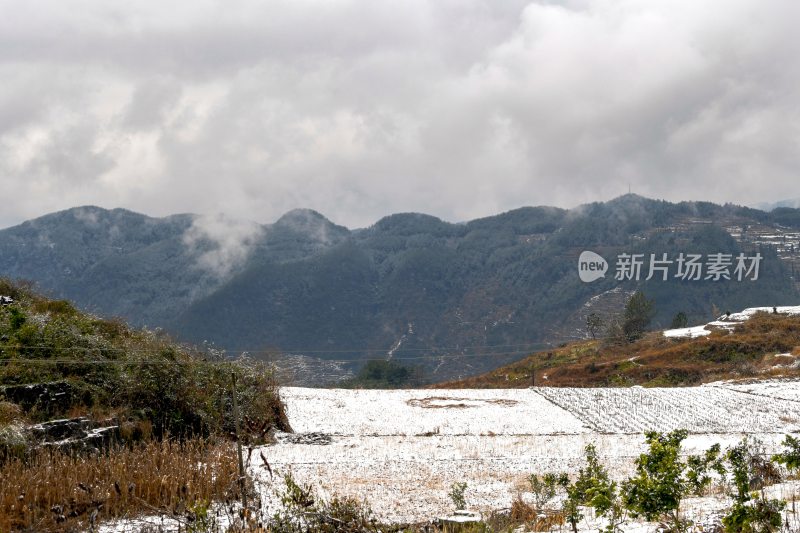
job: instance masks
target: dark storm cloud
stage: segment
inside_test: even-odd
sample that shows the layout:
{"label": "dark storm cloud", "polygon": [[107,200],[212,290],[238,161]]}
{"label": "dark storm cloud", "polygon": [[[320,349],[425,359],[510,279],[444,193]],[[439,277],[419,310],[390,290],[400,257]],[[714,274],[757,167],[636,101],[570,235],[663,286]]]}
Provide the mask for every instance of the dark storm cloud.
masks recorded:
{"label": "dark storm cloud", "polygon": [[0,220],[5,225],[55,209],[92,203],[109,207],[122,206],[156,215],[178,212],[216,213],[268,222],[295,207],[312,207],[339,223],[362,227],[391,212],[414,210],[458,221],[530,204],[573,205],[633,191],[655,197],[754,203],[794,195],[800,140],[798,43],[792,24],[800,15],[798,4],[775,0],[500,2],[479,1],[329,2],[236,2],[3,2],[0,35],[0,183],[6,193],[20,199]]}

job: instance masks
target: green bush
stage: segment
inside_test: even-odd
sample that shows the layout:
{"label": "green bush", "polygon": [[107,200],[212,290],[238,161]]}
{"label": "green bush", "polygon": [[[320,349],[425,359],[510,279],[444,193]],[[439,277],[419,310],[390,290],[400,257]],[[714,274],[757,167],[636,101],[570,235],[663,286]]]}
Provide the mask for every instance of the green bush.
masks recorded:
{"label": "green bush", "polygon": [[466,508],[466,504],[465,493],[467,486],[467,482],[455,482],[451,485],[451,489],[448,495],[451,499],[457,511],[458,510],[462,510]]}
{"label": "green bush", "polygon": [[543,510],[548,503],[555,497],[559,487],[566,487],[569,482],[567,474],[558,474],[548,473],[541,476],[531,474],[528,478],[534,502],[533,501],[534,508],[538,511]]}
{"label": "green bush", "polygon": [[15,304],[0,308],[0,386],[36,384],[42,391],[35,401],[18,402],[27,416],[36,421],[72,413],[93,411],[102,416],[116,416],[128,425],[135,426],[138,421],[148,421],[154,436],[229,435],[234,429],[232,402],[232,383],[235,375],[237,383],[236,391],[241,414],[248,421],[243,426],[245,432],[256,432],[251,441],[263,440],[267,429],[274,426],[284,430],[290,430],[278,393],[271,367],[246,360],[233,361],[221,359],[217,354],[196,351],[177,345],[162,335],[148,330],[134,330],[117,320],[106,321],[77,311],[66,301],[52,301],[38,295],[25,286],[15,286],[6,280],[0,280],[0,286],[15,298]]}
{"label": "green bush", "polygon": [[616,533],[624,519],[624,509],[620,500],[616,482],[611,480],[607,470],[600,462],[595,446],[590,444],[585,447],[585,466],[579,469],[577,480],[565,487],[567,495],[562,508],[565,519],[576,533],[578,524],[584,517],[581,510],[582,506],[593,508],[598,517],[606,517],[608,521],[606,532],[611,533]]}
{"label": "green bush", "polygon": [[16,307],[11,307],[9,311],[9,324],[12,331],[18,331],[26,321],[25,315]]}
{"label": "green bush", "polygon": [[783,444],[786,449],[784,452],[775,456],[774,460],[780,464],[783,464],[791,472],[796,472],[800,467],[800,439],[793,437],[790,435],[786,435]]}
{"label": "green bush", "polygon": [[649,450],[636,459],[636,474],[623,484],[624,501],[627,508],[636,516],[642,516],[649,521],[660,519],[668,522],[672,531],[686,531],[692,523],[681,518],[679,512],[681,501],[690,494],[701,495],[712,480],[709,474],[710,469],[723,473],[719,445],[714,445],[701,456],[690,456],[686,462],[680,460],[682,443],[688,435],[687,430],[676,430],[669,433],[647,432],[645,436]]}
{"label": "green bush", "polygon": [[758,444],[745,438],[737,445],[729,450],[726,457],[729,464],[732,477],[733,490],[731,495],[734,501],[733,505],[722,519],[722,524],[726,533],[770,533],[780,530],[782,522],[782,512],[786,504],[785,500],[767,499],[764,493],[757,491],[767,483],[765,477],[771,470],[762,455],[755,450],[759,448]]}

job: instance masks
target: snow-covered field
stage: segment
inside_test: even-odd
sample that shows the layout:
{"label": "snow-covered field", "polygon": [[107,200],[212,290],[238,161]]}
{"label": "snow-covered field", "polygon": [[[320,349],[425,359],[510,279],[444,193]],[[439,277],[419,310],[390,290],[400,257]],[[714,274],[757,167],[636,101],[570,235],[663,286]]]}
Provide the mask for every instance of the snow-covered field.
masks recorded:
{"label": "snow-covered field", "polygon": [[445,435],[478,435],[491,433],[506,435],[532,434],[577,433],[587,431],[583,423],[568,411],[555,407],[547,398],[530,390],[367,390],[283,388],[281,392],[293,430],[298,433],[319,432],[337,435],[366,436],[422,436],[429,433]]}
{"label": "snow-covered field", "polygon": [[747,393],[758,397],[777,398],[800,402],[800,382],[793,380],[784,381],[782,380],[771,380],[767,381],[758,381],[750,383],[727,384],[726,387],[734,391]]}
{"label": "snow-covered field", "polygon": [[[322,495],[350,495],[367,501],[381,519],[400,522],[421,521],[448,514],[453,509],[448,493],[453,482],[467,481],[466,499],[469,507],[483,511],[509,507],[516,493],[525,492],[525,479],[529,474],[562,471],[574,472],[583,460],[583,447],[592,442],[615,476],[621,478],[631,473],[633,459],[644,450],[643,431],[685,428],[692,432],[685,445],[687,454],[700,452],[716,442],[730,447],[748,433],[765,442],[767,452],[777,452],[786,433],[800,431],[800,381],[776,381],[750,385],[718,384],[688,389],[594,389],[543,388],[500,390],[399,390],[393,391],[286,388],[281,390],[295,435],[278,435],[279,443],[262,449],[276,475],[272,479],[257,459],[250,467],[261,483],[264,498],[275,503],[274,490],[280,490],[281,473],[290,471],[298,482],[313,484]],[[695,502],[704,513],[709,505]]]}
{"label": "snow-covered field", "polygon": [[[277,435],[277,443],[251,451],[249,466],[269,515],[277,508],[284,474],[290,472],[299,483],[313,485],[320,496],[347,495],[367,502],[379,519],[394,522],[421,522],[450,514],[454,507],[448,495],[453,482],[467,482],[466,500],[469,507],[484,513],[509,507],[517,494],[528,500],[526,477],[533,473],[574,472],[583,464],[584,447],[591,442],[614,477],[621,479],[632,474],[634,459],[645,450],[643,431],[650,429],[662,431],[684,428],[691,432],[684,444],[686,454],[699,453],[715,443],[731,447],[747,434],[762,441],[765,453],[777,453],[785,434],[800,431],[800,380],[775,380],[748,384],[722,382],[694,388],[649,389],[637,388],[601,389],[538,388],[502,390],[353,390],[285,388],[281,391],[294,433]],[[681,512],[699,524],[713,523],[728,502],[720,495],[686,500]],[[165,531],[177,530],[179,525],[169,518],[149,517],[107,524],[100,530],[109,533],[140,531],[144,525],[162,527]],[[800,484],[793,482],[768,488],[769,496],[788,500],[800,495]],[[654,532],[657,525],[630,521],[622,527],[626,533]],[[589,518],[582,523],[581,531],[597,531],[599,523]],[[789,512],[787,518],[795,531],[800,531],[800,518]],[[270,475],[260,458],[263,452],[274,474]]]}
{"label": "snow-covered field", "polygon": [[[536,391],[557,405],[572,412],[595,431],[607,433],[642,433],[649,430],[664,431],[685,427],[695,433],[712,433],[725,434],[746,432],[757,433],[770,433],[779,428],[785,432],[800,431],[800,396],[783,385],[774,384],[772,388],[762,387],[766,395],[745,394],[748,388],[718,385],[683,388],[549,388],[541,388]],[[784,399],[794,394],[794,398]]]}

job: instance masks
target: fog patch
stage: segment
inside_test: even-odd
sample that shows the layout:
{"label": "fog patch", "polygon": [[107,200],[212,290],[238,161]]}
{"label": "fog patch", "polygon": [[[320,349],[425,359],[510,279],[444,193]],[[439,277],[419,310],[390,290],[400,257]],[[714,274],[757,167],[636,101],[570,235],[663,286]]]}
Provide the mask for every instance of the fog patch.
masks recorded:
{"label": "fog patch", "polygon": [[97,211],[90,208],[77,208],[72,211],[76,220],[80,221],[89,226],[96,226],[98,223],[98,215]]}
{"label": "fog patch", "polygon": [[233,219],[221,214],[207,216],[196,216],[183,237],[183,242],[187,247],[190,253],[197,255],[196,266],[208,272],[219,279],[224,279],[230,276],[232,272],[244,264],[255,246],[264,234],[264,227],[254,222]]}
{"label": "fog patch", "polygon": [[[338,226],[336,226],[320,213],[311,209],[295,209],[285,214],[276,222],[275,226],[286,228],[306,236],[311,240],[326,246],[332,244],[337,240],[333,230]],[[338,227],[338,229],[343,232],[348,231],[343,227]]]}

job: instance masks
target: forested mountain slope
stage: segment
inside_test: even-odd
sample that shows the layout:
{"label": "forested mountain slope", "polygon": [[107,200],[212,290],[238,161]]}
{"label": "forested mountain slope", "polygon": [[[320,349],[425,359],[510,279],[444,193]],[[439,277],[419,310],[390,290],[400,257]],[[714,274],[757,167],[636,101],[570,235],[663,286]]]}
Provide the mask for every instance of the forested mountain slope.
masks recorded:
{"label": "forested mountain slope", "polygon": [[[798,303],[794,272],[800,247],[800,209],[781,208],[768,212],[736,206],[694,202],[671,203],[627,195],[605,203],[594,203],[570,210],[547,207],[527,207],[456,225],[428,215],[410,213],[391,215],[364,229],[352,230],[337,225],[312,210],[294,210],[268,226],[225,218],[181,215],[157,219],[126,211],[84,207],[49,215],[0,232],[0,274],[31,279],[55,295],[69,297],[88,310],[125,317],[135,323],[161,327],[190,342],[209,341],[230,351],[272,352],[285,351],[356,364],[368,358],[394,358],[418,365],[434,380],[469,375],[518,359],[538,348],[585,336],[585,315],[593,311],[608,315],[620,310],[623,295],[639,288],[657,303],[654,325],[666,327],[677,311],[684,311],[691,323],[709,320],[714,310]],[[646,280],[614,280],[614,261],[621,252],[676,256],[680,253],[763,255],[757,280]],[[583,250],[593,250],[608,260],[610,269],[604,278],[586,284],[578,278],[577,259]]]}

